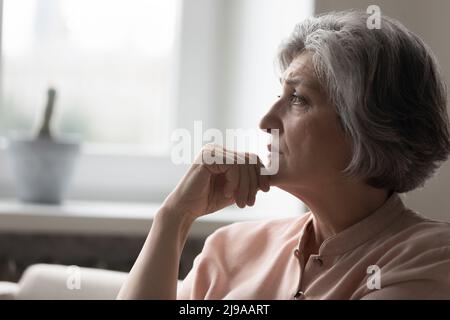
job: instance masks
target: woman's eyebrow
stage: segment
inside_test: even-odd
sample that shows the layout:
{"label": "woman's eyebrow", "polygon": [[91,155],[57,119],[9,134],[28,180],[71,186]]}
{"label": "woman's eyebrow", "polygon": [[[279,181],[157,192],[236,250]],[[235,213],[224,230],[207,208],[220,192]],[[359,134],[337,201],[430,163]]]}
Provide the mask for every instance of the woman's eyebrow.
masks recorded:
{"label": "woman's eyebrow", "polygon": [[303,85],[313,90],[318,91],[320,90],[320,86],[316,81],[307,79],[307,78],[300,76],[296,76],[298,77],[291,77],[284,79],[280,77],[279,80],[281,84],[285,83],[291,86],[295,87],[299,85]]}

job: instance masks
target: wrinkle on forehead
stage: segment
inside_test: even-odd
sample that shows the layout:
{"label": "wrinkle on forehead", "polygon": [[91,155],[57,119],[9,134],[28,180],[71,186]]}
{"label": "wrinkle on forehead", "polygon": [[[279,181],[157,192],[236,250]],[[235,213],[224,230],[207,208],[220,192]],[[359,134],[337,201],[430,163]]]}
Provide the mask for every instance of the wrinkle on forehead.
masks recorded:
{"label": "wrinkle on forehead", "polygon": [[321,91],[321,86],[317,80],[313,70],[312,63],[311,54],[307,53],[303,53],[294,58],[284,73],[280,81],[282,83],[286,82],[287,83],[295,86],[296,85],[302,84],[311,88],[318,91]]}
{"label": "wrinkle on forehead", "polygon": [[306,54],[301,54],[294,58],[286,70],[284,74],[285,76],[284,78],[294,77],[300,74],[300,75],[309,77],[313,77],[313,71],[311,67],[312,63],[311,55],[304,53]]}

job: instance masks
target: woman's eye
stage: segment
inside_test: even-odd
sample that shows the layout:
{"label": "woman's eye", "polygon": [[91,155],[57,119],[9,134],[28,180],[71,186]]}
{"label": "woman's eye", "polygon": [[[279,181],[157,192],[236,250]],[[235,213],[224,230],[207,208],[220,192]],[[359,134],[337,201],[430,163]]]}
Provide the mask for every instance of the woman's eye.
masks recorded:
{"label": "woman's eye", "polygon": [[[302,95],[295,93],[294,93],[290,95],[290,104],[292,105],[296,105],[304,107],[308,105],[309,104],[307,98]],[[283,95],[277,95],[277,98],[282,99],[283,97]]]}
{"label": "woman's eye", "polygon": [[305,97],[301,95],[295,93],[291,95],[291,104],[296,105],[307,105],[307,101]]}

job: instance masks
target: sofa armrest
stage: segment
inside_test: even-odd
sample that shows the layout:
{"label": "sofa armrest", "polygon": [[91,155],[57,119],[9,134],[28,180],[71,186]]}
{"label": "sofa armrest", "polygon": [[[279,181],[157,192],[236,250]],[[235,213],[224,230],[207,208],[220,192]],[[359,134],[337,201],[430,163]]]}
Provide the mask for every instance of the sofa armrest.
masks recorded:
{"label": "sofa armrest", "polygon": [[16,299],[17,294],[19,290],[19,286],[17,283],[7,282],[0,282],[0,300],[12,300]]}
{"label": "sofa armrest", "polygon": [[18,299],[31,299],[54,300],[63,299],[72,300],[76,299],[99,300],[103,300],[115,299],[119,291],[127,276],[127,273],[121,272],[98,269],[79,267],[58,265],[42,264],[38,264],[30,266],[26,269],[18,284],[19,288],[15,296]]}

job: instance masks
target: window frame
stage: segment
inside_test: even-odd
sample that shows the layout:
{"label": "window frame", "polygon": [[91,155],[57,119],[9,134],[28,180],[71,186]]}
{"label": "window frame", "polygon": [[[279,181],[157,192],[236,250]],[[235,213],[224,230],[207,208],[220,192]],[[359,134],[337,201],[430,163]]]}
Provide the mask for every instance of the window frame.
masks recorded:
{"label": "window frame", "polygon": [[[175,111],[176,117],[173,121],[173,128],[192,128],[194,120],[202,120],[204,128],[213,127],[220,127],[220,113],[209,106],[214,105],[214,93],[218,84],[211,79],[217,66],[218,41],[214,41],[217,30],[220,26],[221,1],[198,0],[185,5],[182,0],[177,0],[176,27],[176,32],[172,59],[173,63],[171,78],[171,106]],[[186,170],[186,165],[173,165],[169,155],[163,156],[154,156],[146,154],[127,154],[119,152],[102,153],[90,150],[92,148],[82,148],[67,198],[72,199],[111,201],[162,201],[167,194],[171,191]],[[5,198],[14,197],[14,182],[9,168],[7,148],[4,137],[0,149],[0,197]],[[2,24],[3,0],[0,0],[0,27]],[[191,73],[196,75],[196,82],[189,81]],[[198,19],[198,13],[204,15],[207,19]],[[1,26],[0,28],[0,54],[1,50]]]}

